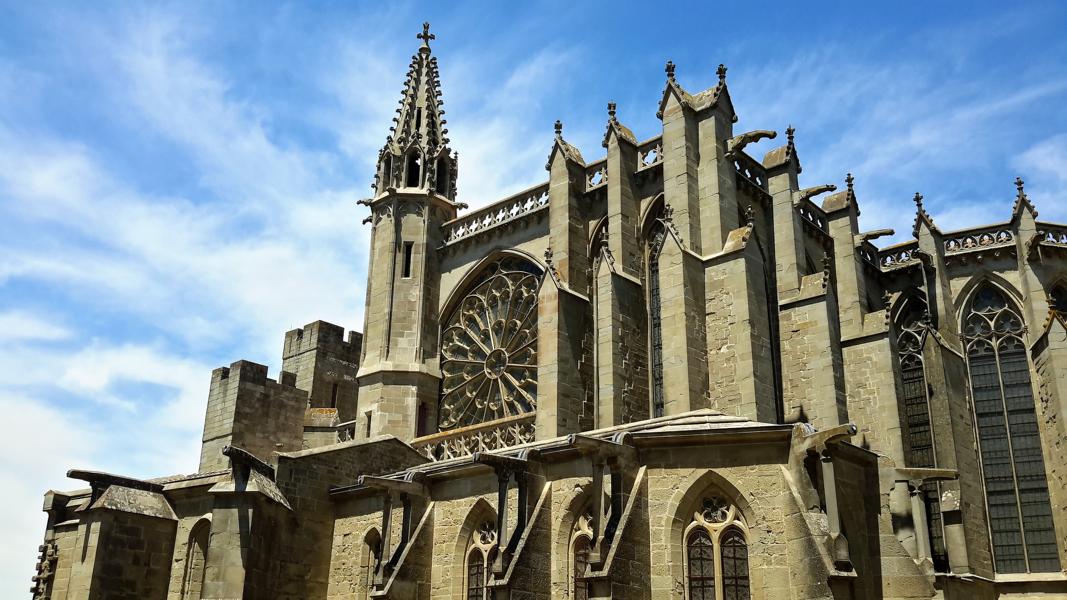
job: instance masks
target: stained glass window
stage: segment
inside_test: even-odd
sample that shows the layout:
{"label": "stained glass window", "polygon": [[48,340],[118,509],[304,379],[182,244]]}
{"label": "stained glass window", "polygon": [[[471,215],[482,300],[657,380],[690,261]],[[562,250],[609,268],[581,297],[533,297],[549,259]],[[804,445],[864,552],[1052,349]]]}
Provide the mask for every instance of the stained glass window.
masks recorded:
{"label": "stained glass window", "polygon": [[574,600],[588,600],[589,595],[588,588],[588,584],[584,579],[580,579],[585,573],[589,561],[590,545],[590,541],[588,537],[580,536],[575,539],[573,546],[573,596]]}
{"label": "stained glass window", "polygon": [[986,498],[996,571],[1003,573],[1050,572],[1060,568],[1031,383],[1023,320],[1001,291],[988,284],[977,291],[965,319],[963,333],[966,344],[975,418],[986,494]]}
{"label": "stained glass window", "polygon": [[710,536],[706,530],[697,528],[689,537],[687,544],[687,555],[689,600],[715,600],[715,580],[714,547]]}
{"label": "stained glass window", "polygon": [[747,545],[741,532],[736,529],[730,529],[721,537],[720,548],[722,567],[723,594],[724,600],[749,600],[750,594]]}
{"label": "stained glass window", "polygon": [[471,291],[460,301],[443,326],[441,368],[443,377],[438,426],[441,431],[531,412],[536,409],[537,385],[537,295],[541,279],[541,272],[526,260],[508,257],[490,265],[473,284]]}
{"label": "stained glass window", "polygon": [[[933,468],[937,466],[934,449],[929,390],[926,378],[923,351],[927,331],[924,316],[925,306],[914,302],[914,308],[906,313],[897,327],[897,359],[902,381],[905,454],[905,464],[910,467]],[[927,514],[927,526],[930,534],[931,556],[936,572],[947,572],[949,568],[940,504],[940,490],[937,482],[927,482],[922,485],[921,491]]]}
{"label": "stained glass window", "polygon": [[485,562],[482,553],[476,550],[471,552],[468,558],[467,575],[467,600],[484,600],[485,592]]}
{"label": "stained glass window", "polygon": [[652,407],[652,417],[659,417],[664,415],[664,397],[663,346],[661,316],[661,288],[659,262],[659,257],[662,250],[666,234],[666,228],[662,222],[657,222],[649,236],[647,256],[648,274],[647,283],[649,298],[650,364]]}

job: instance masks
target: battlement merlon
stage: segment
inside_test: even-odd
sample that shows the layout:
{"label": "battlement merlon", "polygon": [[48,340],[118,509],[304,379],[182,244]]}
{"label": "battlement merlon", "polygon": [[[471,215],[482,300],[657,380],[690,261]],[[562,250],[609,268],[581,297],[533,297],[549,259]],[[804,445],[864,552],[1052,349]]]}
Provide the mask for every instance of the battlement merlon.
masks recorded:
{"label": "battlement merlon", "polygon": [[283,370],[276,381],[267,377],[267,366],[244,360],[213,370],[205,416],[199,472],[227,469],[228,463],[222,453],[223,446],[238,446],[247,450],[266,462],[270,462],[274,452],[298,450],[302,444],[304,412],[308,403],[308,392],[296,387],[297,375]]}
{"label": "battlement merlon", "polygon": [[328,322],[317,320],[302,327],[288,331],[285,335],[283,350],[283,360],[294,357],[305,352],[322,349],[350,357],[357,362],[361,351],[363,334],[354,330],[349,331],[346,338],[344,328]]}

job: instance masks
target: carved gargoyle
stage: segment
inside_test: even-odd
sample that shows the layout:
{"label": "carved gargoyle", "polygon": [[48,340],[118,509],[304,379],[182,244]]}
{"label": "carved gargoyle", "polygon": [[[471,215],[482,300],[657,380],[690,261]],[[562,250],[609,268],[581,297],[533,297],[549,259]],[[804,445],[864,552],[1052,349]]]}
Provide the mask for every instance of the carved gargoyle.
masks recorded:
{"label": "carved gargoyle", "polygon": [[880,229],[861,233],[856,236],[856,240],[857,244],[866,242],[886,236],[890,236],[895,234],[895,230],[891,229]]}
{"label": "carved gargoyle", "polygon": [[834,191],[837,189],[835,185],[831,184],[827,184],[806,188],[798,192],[798,197],[795,203],[800,203],[811,199],[821,194]]}
{"label": "carved gargoyle", "polygon": [[731,138],[727,142],[727,157],[731,157],[742,150],[750,143],[755,143],[762,139],[774,139],[777,135],[776,131],[768,130],[753,130],[755,131],[746,132]]}

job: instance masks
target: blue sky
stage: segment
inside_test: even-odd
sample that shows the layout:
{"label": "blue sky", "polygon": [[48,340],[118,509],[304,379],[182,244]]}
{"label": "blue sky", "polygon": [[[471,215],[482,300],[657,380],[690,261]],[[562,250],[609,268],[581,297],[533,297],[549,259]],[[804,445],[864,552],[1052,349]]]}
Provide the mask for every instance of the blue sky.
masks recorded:
{"label": "blue sky", "polygon": [[[847,170],[855,174],[864,228],[895,227],[898,241],[910,234],[913,192],[922,190],[934,219],[945,229],[1006,220],[1019,174],[1043,218],[1067,223],[1067,10],[1055,3],[890,3],[878,10],[859,3],[701,3],[577,3],[178,3],[162,5],[0,2],[0,490],[0,597],[16,597],[28,588],[44,520],[39,508],[44,489],[79,487],[63,477],[68,467],[92,468],[145,477],[194,471],[210,369],[244,358],[268,364],[276,375],[283,332],[319,318],[361,329],[367,235],[356,200],[368,196],[374,159],[387,131],[422,20],[433,22],[451,139],[460,154],[459,198],[475,207],[545,179],[544,165],[556,117],[588,160],[599,158],[608,100],[617,101],[619,118],[644,139],[660,132],[655,114],[668,58],[678,64],[678,80],[693,93],[713,85],[716,64],[726,63],[741,130],[796,127],[804,184],[841,183]],[[760,157],[771,142],[751,150]]]}

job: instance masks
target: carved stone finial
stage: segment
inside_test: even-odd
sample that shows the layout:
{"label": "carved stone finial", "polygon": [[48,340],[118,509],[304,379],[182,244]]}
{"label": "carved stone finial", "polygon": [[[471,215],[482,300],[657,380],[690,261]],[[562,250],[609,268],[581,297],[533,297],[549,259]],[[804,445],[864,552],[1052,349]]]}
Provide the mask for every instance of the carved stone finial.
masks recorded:
{"label": "carved stone finial", "polygon": [[748,205],[745,210],[745,217],[746,225],[750,227],[754,227],[755,215],[755,211],[753,205]]}
{"label": "carved stone finial", "polygon": [[847,187],[847,191],[850,193],[854,193],[854,177],[850,172],[846,174],[845,180]]}
{"label": "carved stone finial", "polygon": [[437,38],[434,34],[429,33],[430,25],[428,22],[423,22],[423,29],[422,33],[416,35],[417,39],[419,39],[423,41],[422,48],[429,49],[429,41]]}
{"label": "carved stone finial", "polygon": [[1026,197],[1024,186],[1024,181],[1019,177],[1015,177],[1015,185],[1017,189],[1017,195],[1020,199]]}
{"label": "carved stone finial", "polygon": [[614,121],[616,117],[616,103],[612,101],[608,103],[608,114],[610,120]]}
{"label": "carved stone finial", "polygon": [[724,64],[720,64],[716,71],[717,77],[718,75],[719,87],[725,86],[726,81],[727,68]]}
{"label": "carved stone finial", "polygon": [[561,121],[557,119],[554,124],[555,135],[558,139],[562,137],[563,125]]}
{"label": "carved stone finial", "polygon": [[553,263],[553,253],[551,247],[547,247],[544,253],[545,264],[551,266]]}
{"label": "carved stone finial", "polygon": [[789,146],[793,146],[795,142],[795,128],[791,124],[786,128],[787,137],[787,141]]}
{"label": "carved stone finial", "polygon": [[918,209],[923,209],[923,198],[922,193],[916,192],[913,199]]}
{"label": "carved stone finial", "polygon": [[665,71],[669,80],[673,81],[675,77],[675,65],[672,60],[668,60],[665,66]]}

